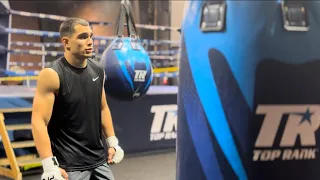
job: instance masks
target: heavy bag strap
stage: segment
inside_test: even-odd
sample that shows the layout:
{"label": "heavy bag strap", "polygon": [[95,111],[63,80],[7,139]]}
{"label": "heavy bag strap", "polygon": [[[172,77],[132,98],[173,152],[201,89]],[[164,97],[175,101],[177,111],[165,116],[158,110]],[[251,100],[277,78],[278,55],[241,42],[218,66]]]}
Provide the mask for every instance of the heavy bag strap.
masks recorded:
{"label": "heavy bag strap", "polygon": [[135,24],[134,18],[132,14],[132,11],[131,6],[128,2],[128,5],[125,6],[125,8],[127,15],[127,26],[129,35],[137,35],[137,32]]}
{"label": "heavy bag strap", "polygon": [[114,50],[118,50],[122,48],[123,46],[123,40],[122,42],[124,23],[126,18],[126,20],[128,33],[130,38],[130,44],[133,50],[141,50],[140,45],[139,38],[138,38],[135,24],[131,9],[130,2],[127,0],[122,0],[121,2],[120,9],[120,13],[118,23],[117,21],[118,25],[116,27],[116,34],[118,38],[117,37],[116,42],[113,46],[112,49]]}
{"label": "heavy bag strap", "polygon": [[121,1],[120,10],[119,17],[116,27],[116,34],[118,37],[124,35],[122,34],[124,29],[124,24],[126,16],[126,11],[123,3]]}
{"label": "heavy bag strap", "polygon": [[127,0],[122,0],[121,3],[120,8],[120,12],[117,26],[116,27],[116,34],[118,37],[123,35],[123,32],[125,23],[126,21],[127,27],[127,28],[129,36],[133,35],[137,35],[137,34],[136,28],[134,20],[132,13],[130,2]]}

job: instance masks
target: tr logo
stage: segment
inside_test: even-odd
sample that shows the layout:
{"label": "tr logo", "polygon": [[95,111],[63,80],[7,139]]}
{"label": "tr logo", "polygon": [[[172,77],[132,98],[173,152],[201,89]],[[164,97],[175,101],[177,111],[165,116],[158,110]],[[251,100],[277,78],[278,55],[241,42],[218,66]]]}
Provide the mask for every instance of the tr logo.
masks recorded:
{"label": "tr logo", "polygon": [[147,71],[143,70],[135,70],[135,74],[134,81],[137,82],[144,82],[145,80],[145,76],[146,78]]}
{"label": "tr logo", "polygon": [[172,139],[176,139],[177,121],[177,105],[175,104],[171,104],[169,105],[155,105],[151,107],[151,113],[154,113],[154,116],[151,128],[150,135],[150,141],[168,140]]}
{"label": "tr logo", "polygon": [[[258,136],[255,143],[255,149],[253,152],[253,161],[272,161],[277,159],[284,160],[302,160],[315,159],[317,150],[316,137],[316,133],[320,126],[320,105],[259,105],[256,110],[256,114],[264,115],[264,118]],[[279,144],[276,143],[277,138],[279,140]],[[283,129],[281,125],[284,125]],[[298,144],[298,139],[300,140]]]}

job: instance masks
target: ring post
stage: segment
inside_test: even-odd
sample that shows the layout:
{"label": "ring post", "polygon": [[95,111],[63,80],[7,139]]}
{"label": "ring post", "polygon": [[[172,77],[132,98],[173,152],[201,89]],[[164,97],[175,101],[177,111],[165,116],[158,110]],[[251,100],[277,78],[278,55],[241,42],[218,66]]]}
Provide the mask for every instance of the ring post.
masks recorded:
{"label": "ring post", "polygon": [[[0,26],[10,28],[11,24],[11,14],[9,13],[8,12],[10,8],[9,3],[8,1],[1,1],[0,4]],[[9,65],[9,57],[7,53],[1,53],[0,56],[0,69],[7,69],[8,71]],[[10,34],[5,33],[1,33],[0,36],[0,45],[4,47],[9,47],[10,35]],[[0,72],[0,77],[5,75],[4,73]]]}

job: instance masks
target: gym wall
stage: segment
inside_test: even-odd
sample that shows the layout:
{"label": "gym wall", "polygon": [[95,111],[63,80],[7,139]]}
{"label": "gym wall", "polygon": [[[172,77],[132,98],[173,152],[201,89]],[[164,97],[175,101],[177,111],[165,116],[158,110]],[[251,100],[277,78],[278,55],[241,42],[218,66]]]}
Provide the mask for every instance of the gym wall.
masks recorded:
{"label": "gym wall", "polygon": [[[26,29],[33,30],[37,30],[40,28],[39,25],[39,19],[37,18],[24,17],[15,15],[12,15],[12,28]],[[10,1],[10,8],[14,10],[23,11],[33,12],[37,12],[37,2],[33,1]],[[26,63],[31,62],[37,62],[35,63],[41,62],[41,57],[36,55],[16,54],[10,54],[10,61],[13,62],[22,62]],[[21,41],[36,42],[40,42],[41,38],[37,36],[31,36],[20,34],[16,34],[12,33],[11,36],[11,41]],[[39,48],[35,47],[13,46],[11,47],[14,48],[34,50],[42,50]],[[39,70],[38,67],[32,66],[24,66],[24,70]],[[9,68],[13,71],[17,71],[20,70],[20,67],[11,65]]]}
{"label": "gym wall", "polygon": [[[88,2],[84,1],[74,1],[41,1],[34,2],[20,1],[10,1],[11,9],[21,11],[58,15],[72,17],[78,17],[93,21],[98,21],[115,22],[118,18],[120,7],[119,1],[92,1]],[[170,1],[131,1],[134,18],[136,23],[164,25],[170,26]],[[61,22],[53,20],[25,17],[13,15],[12,26],[13,28],[17,28],[34,30],[53,31],[58,32],[59,26]],[[148,39],[170,39],[170,32],[166,31],[157,31],[141,29],[138,28],[138,33],[141,38]],[[31,36],[26,35],[12,34],[12,41],[46,42],[60,42],[59,38],[55,38]],[[11,62],[22,62],[29,63],[27,62],[41,63],[41,56],[29,55],[11,55]],[[112,36],[114,33],[115,25],[105,26],[99,26],[95,25],[93,28],[95,35],[102,36]],[[40,70],[41,66],[28,66],[23,70]],[[47,51],[61,51],[61,48],[49,47],[51,48],[46,48]],[[41,50],[41,48],[33,47],[23,47],[19,46],[20,49],[28,49]],[[57,58],[55,57],[46,56],[46,61],[51,61]],[[160,50],[149,46],[147,50]],[[11,66],[11,70],[17,70],[16,67]],[[168,49],[167,47],[162,47],[163,50]]]}
{"label": "gym wall", "polygon": [[[186,2],[184,1],[170,1],[171,9],[170,19],[171,23],[170,26],[173,27],[181,27],[182,24],[181,24],[183,17],[184,5],[185,7]],[[179,41],[180,39],[180,33],[175,31],[171,31],[170,34],[171,40],[175,41]],[[172,11],[173,10],[175,11]]]}

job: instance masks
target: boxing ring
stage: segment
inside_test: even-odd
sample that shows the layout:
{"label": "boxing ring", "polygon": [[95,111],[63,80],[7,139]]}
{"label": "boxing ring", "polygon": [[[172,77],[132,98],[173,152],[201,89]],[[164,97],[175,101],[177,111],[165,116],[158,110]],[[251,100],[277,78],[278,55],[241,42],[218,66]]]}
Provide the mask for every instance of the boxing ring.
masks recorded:
{"label": "boxing ring", "polygon": [[[52,47],[61,48],[62,44],[58,42],[41,42],[11,41],[11,35],[16,34],[41,37],[50,37],[57,38],[60,36],[58,32],[37,30],[20,29],[14,28],[11,26],[12,15],[34,18],[48,19],[62,22],[68,18],[63,16],[12,10],[9,5],[2,2],[0,10],[2,12],[1,16],[7,17],[7,23],[0,22],[0,34],[8,37],[0,45],[0,66],[5,60],[5,68],[0,68],[0,130],[1,140],[6,157],[0,158],[0,175],[18,180],[22,180],[22,173],[34,167],[40,167],[41,163],[40,159],[36,153],[25,152],[17,151],[26,148],[34,148],[35,145],[32,139],[15,141],[13,133],[21,130],[30,133],[31,127],[30,121],[32,106],[32,101],[34,96],[37,78],[39,71],[51,62],[46,62],[46,57],[50,57],[57,58],[63,55],[63,51],[51,51],[46,49]],[[115,119],[125,119],[123,112],[118,109],[125,107],[129,108],[140,107],[140,110],[134,109],[127,114],[137,115],[136,119],[143,119],[140,124],[121,120],[114,122],[115,130],[123,144],[122,146],[126,152],[135,152],[171,148],[175,147],[176,113],[170,113],[176,110],[177,86],[162,86],[152,85],[144,99],[131,103],[120,102],[110,99],[109,105]],[[167,50],[147,51],[151,59],[159,61],[176,61],[179,55],[179,50],[174,50]],[[97,61],[104,50],[113,39],[113,37],[99,36],[94,36],[94,57]],[[172,132],[167,133],[155,125],[156,114],[160,112],[171,115]],[[176,78],[178,75],[178,69],[176,65],[173,67],[166,67],[154,68],[154,78]],[[179,42],[168,40],[159,40],[141,39],[142,44],[147,50],[149,46],[179,46]],[[40,62],[27,62],[12,61],[11,54],[20,55],[26,55],[41,56]],[[180,31],[179,28],[152,25],[136,24],[137,28],[162,31]],[[126,137],[131,137],[133,132],[128,127],[141,126],[144,127],[137,136],[143,136],[147,138],[139,144],[139,142],[134,142]],[[113,23],[111,22],[88,21],[91,26],[107,26]],[[37,67],[37,70],[25,70],[24,67],[32,67]],[[163,109],[158,112],[152,110],[161,108]],[[162,120],[164,123],[169,120]],[[33,50],[37,48],[41,50]]]}

